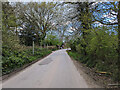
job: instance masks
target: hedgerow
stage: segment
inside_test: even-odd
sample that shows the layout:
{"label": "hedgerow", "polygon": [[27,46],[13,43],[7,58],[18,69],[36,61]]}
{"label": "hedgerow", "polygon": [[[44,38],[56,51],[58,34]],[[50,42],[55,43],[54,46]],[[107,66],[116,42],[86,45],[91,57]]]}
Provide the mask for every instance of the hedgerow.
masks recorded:
{"label": "hedgerow", "polygon": [[2,75],[4,75],[10,73],[23,66],[26,64],[31,63],[31,62],[41,58],[51,53],[52,51],[48,49],[35,48],[34,56],[33,53],[32,48],[20,51],[14,50],[9,49],[11,48],[3,47],[2,56]]}

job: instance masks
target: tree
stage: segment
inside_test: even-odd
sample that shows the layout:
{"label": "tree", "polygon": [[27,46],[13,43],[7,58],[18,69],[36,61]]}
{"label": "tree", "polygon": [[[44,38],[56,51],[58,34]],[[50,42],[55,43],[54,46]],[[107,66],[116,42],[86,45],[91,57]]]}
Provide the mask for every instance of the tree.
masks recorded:
{"label": "tree", "polygon": [[[98,3],[94,6],[94,10],[92,10],[99,13],[99,15],[103,15],[101,13],[105,14],[104,15],[104,17],[97,18],[99,17],[96,18],[96,16],[94,16],[94,21],[96,21],[104,25],[113,25],[111,26],[115,25],[114,26],[116,25],[118,28],[117,32],[118,36],[118,46],[117,50],[118,54],[118,64],[117,62],[118,68],[120,68],[120,64],[119,66],[120,60],[120,1],[116,2],[104,2]],[[101,8],[99,7],[101,5],[105,8]],[[118,69],[118,74],[116,75],[119,75],[120,75],[120,73]],[[118,76],[118,82],[120,79],[120,77]]]}
{"label": "tree", "polygon": [[50,46],[55,45],[59,45],[60,43],[58,38],[57,37],[57,36],[51,34],[46,36],[48,37],[45,39],[46,43]]}
{"label": "tree", "polygon": [[[120,31],[119,27],[120,17],[120,13],[119,15],[120,9],[120,2],[91,2],[93,3],[88,3],[86,7],[89,7],[87,15],[85,12],[87,12],[87,10],[86,8],[82,8],[83,6],[80,9],[79,7],[77,11],[76,9],[73,9],[73,11],[77,12],[78,15],[74,14],[70,14],[73,18],[71,19],[80,22],[80,25],[77,27],[83,27],[80,29],[81,28],[76,28],[75,33],[76,31],[78,32],[80,31],[79,37],[76,39],[70,42],[71,48],[73,48],[78,53],[81,55],[79,60],[84,63],[88,65],[89,67],[93,67],[97,69],[96,70],[104,71],[108,71],[112,73],[112,75],[111,77],[118,81],[120,80],[119,74],[120,74],[119,70],[120,66],[119,64],[120,60],[119,50],[120,44],[119,45],[120,34],[119,36]],[[86,19],[90,19],[86,17],[87,18],[83,17],[88,15],[91,15],[90,20],[87,21]],[[97,25],[101,27],[96,27],[96,23],[97,21]],[[108,66],[108,64],[110,69],[109,71]],[[85,11],[84,13],[80,11]],[[88,54],[83,54],[85,52]],[[118,38],[115,37],[118,35]],[[78,12],[79,9],[80,14]],[[117,33],[115,31],[116,29]],[[86,31],[81,31],[84,30]],[[118,48],[117,46],[118,43]],[[80,19],[79,17],[80,15]],[[114,28],[115,26],[115,30]],[[117,30],[116,28],[117,26]],[[117,54],[118,52],[118,56]],[[74,3],[73,4],[74,6]],[[113,28],[110,28],[111,27]]]}
{"label": "tree", "polygon": [[12,8],[12,6],[9,2],[5,2],[3,3],[2,4],[2,41],[3,41],[2,45],[3,47],[7,47],[13,49],[13,50],[19,48],[20,47],[19,42],[19,40],[16,35],[14,31],[15,31],[15,28],[17,24],[16,25],[16,21],[17,17],[16,19],[15,14],[14,10],[15,10],[13,6]]}
{"label": "tree", "polygon": [[[22,21],[22,25],[25,26],[21,28],[25,29],[23,28],[26,27],[30,29],[31,30],[33,31],[30,33],[35,34],[36,34],[35,39],[36,37],[36,44],[39,45],[42,39],[43,40],[44,40],[46,36],[46,33],[50,30],[54,28],[56,26],[53,26],[53,20],[56,15],[57,10],[56,7],[57,9],[57,4],[52,2],[47,2],[49,3],[43,2],[39,3],[33,2],[35,3],[29,2],[31,3],[21,4],[21,3],[19,4],[21,9],[17,10],[19,9],[15,10],[17,11],[22,14],[20,14],[20,18]],[[27,26],[29,23],[30,27],[33,27],[31,28],[30,28]],[[23,12],[20,11],[23,10]]]}
{"label": "tree", "polygon": [[[74,14],[70,14],[69,18],[73,21],[78,22],[79,22],[77,25],[76,23],[77,27],[77,30],[75,30],[76,33],[76,31],[81,33],[80,36],[81,34],[83,38],[85,43],[83,44],[82,45],[84,49],[84,50],[83,54],[86,55],[87,55],[86,48],[88,43],[87,42],[87,36],[89,33],[91,28],[92,20],[92,15],[90,11],[90,7],[91,3],[85,2],[77,2],[73,3],[69,3],[73,5],[74,5],[72,12],[69,12]],[[79,27],[78,25],[79,24]]]}

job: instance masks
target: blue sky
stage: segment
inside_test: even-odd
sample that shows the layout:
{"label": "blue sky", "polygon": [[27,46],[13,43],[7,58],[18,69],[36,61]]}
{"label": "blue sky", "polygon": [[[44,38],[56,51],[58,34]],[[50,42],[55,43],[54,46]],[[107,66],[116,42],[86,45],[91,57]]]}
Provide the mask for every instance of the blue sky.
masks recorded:
{"label": "blue sky", "polygon": [[[73,2],[77,2],[75,1],[79,2],[83,2],[88,1],[95,2],[100,1],[104,2],[109,1],[114,1],[112,0],[9,0],[7,1],[14,2],[31,2],[29,1],[36,2],[46,2],[50,1],[48,2],[53,1],[60,1]],[[3,2],[7,0],[2,0]],[[113,0],[116,1],[118,0]]]}
{"label": "blue sky", "polygon": [[35,2],[43,2],[54,1],[52,0],[9,0],[7,1],[14,2],[32,2],[30,1]]}

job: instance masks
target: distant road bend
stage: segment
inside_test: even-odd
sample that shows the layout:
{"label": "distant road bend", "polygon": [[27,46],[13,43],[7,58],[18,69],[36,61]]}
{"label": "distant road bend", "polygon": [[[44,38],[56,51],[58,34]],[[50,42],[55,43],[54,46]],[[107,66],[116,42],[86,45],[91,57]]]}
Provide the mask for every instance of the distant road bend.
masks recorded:
{"label": "distant road bend", "polygon": [[68,55],[66,51],[66,49],[62,49],[54,52],[48,56],[34,64],[23,70],[19,73],[5,81],[2,85],[3,88],[89,88],[89,85],[88,87],[87,83],[77,70],[71,59]]}

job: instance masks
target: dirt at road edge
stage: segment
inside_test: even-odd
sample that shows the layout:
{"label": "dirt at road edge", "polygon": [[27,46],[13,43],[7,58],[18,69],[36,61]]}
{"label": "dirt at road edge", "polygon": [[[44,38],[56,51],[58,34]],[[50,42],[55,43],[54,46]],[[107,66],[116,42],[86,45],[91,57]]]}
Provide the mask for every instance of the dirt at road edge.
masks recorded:
{"label": "dirt at road edge", "polygon": [[88,68],[84,66],[82,65],[84,64],[82,64],[78,61],[72,59],[73,62],[75,66],[80,74],[80,75],[84,76],[83,77],[86,81],[90,88],[104,88],[104,86],[102,85],[100,85],[100,83],[95,81],[91,76],[89,72],[90,72]]}

